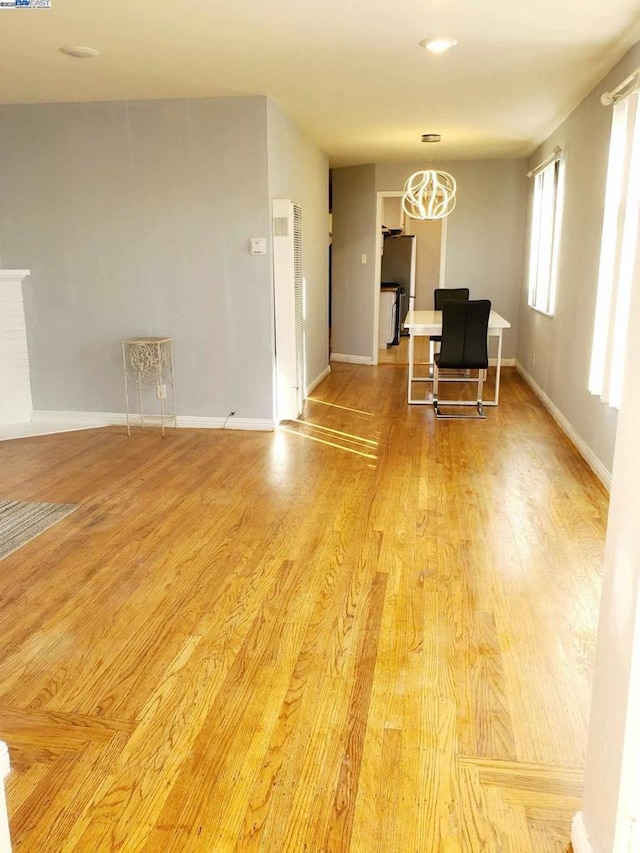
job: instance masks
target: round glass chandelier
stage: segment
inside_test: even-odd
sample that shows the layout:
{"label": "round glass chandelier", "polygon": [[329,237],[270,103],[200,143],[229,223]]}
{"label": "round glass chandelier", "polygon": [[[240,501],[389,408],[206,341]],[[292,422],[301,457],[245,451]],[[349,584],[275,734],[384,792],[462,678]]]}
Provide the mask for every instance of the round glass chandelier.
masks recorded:
{"label": "round glass chandelier", "polygon": [[[405,182],[402,203],[403,208],[407,215],[412,218],[426,220],[433,220],[442,219],[449,215],[454,209],[456,204],[456,181],[449,173],[438,170],[429,169],[413,173]],[[425,134],[422,138],[423,142],[433,143],[440,141],[440,136],[436,134]]]}

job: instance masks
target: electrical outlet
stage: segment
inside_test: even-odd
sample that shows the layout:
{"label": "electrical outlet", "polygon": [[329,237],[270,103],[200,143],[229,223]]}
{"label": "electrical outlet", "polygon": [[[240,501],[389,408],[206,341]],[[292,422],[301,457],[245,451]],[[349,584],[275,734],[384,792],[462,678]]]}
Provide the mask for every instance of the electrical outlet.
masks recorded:
{"label": "electrical outlet", "polygon": [[156,388],[157,398],[160,399],[167,399],[167,389],[166,384],[158,383]]}

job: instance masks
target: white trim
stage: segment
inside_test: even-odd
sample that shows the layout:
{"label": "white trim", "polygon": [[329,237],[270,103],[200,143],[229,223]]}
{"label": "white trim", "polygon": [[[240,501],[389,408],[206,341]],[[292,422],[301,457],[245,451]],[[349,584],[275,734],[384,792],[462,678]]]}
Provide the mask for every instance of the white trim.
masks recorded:
{"label": "white trim", "polygon": [[[96,413],[76,411],[58,411],[34,410],[32,414],[32,423],[37,424],[50,425],[54,426],[63,424],[71,428],[79,429],[93,427],[102,427],[112,424],[109,413]],[[126,415],[124,415],[125,421],[126,424]]]}
{"label": "white trim", "polygon": [[531,310],[535,311],[540,314],[549,318],[553,318],[554,314],[544,310],[540,308],[530,304],[526,306]]}
{"label": "white trim", "polygon": [[6,743],[0,741],[0,781],[4,781],[5,778],[9,775],[10,771],[10,764],[8,748]]}
{"label": "white trim", "polygon": [[567,419],[537,383],[520,363],[516,360],[516,367],[523,379],[527,382],[557,423],[573,444],[595,474],[608,491],[610,491],[612,474],[586,443],[578,434]]}
{"label": "white trim", "polygon": [[[254,431],[272,431],[276,428],[273,420],[265,419],[255,419],[232,417],[226,418],[212,418],[196,416],[177,416],[177,428],[212,429],[218,429]],[[157,421],[159,424],[159,417]]]}
{"label": "white trim", "polygon": [[25,423],[19,423],[0,425],[0,441],[17,439],[22,438],[29,438],[60,433],[90,429],[102,428],[108,424],[104,423],[94,423],[68,422],[63,419],[52,421],[32,421]]}
{"label": "white trim", "polygon": [[[62,423],[68,424],[70,429],[79,429],[115,425],[126,425],[127,417],[125,413],[99,412],[57,411],[35,411],[32,416],[35,423],[42,422],[51,424]],[[177,428],[212,429],[258,430],[273,431],[275,427],[274,421],[269,419],[259,419],[232,417],[217,417],[183,416],[177,415]],[[160,415],[145,415],[145,424],[152,426],[160,425]],[[132,414],[129,421],[134,425],[140,423],[140,414]],[[165,417],[165,426],[172,426],[171,421]]]}
{"label": "white trim", "polygon": [[331,361],[367,365],[371,366],[374,362],[370,356],[361,356],[338,353],[332,353],[330,359]]}
{"label": "white trim", "polygon": [[305,388],[305,396],[308,396],[331,372],[331,368],[328,364],[322,372]]}
{"label": "white trim", "polygon": [[24,269],[20,270],[0,269],[0,281],[7,280],[9,281],[22,283],[25,278],[30,275],[30,270]]}
{"label": "white trim", "polygon": [[[382,222],[384,202],[382,198],[389,197],[395,197],[391,194],[377,193],[376,208],[375,254],[374,265],[374,278],[373,283],[375,286],[373,290],[373,321],[372,328],[373,338],[372,349],[373,355],[369,363],[374,365],[378,365],[379,355],[379,347],[378,343],[379,329],[379,308],[382,258],[383,248]],[[334,359],[332,354],[331,360],[342,361],[342,357]]]}
{"label": "white trim", "polygon": [[9,825],[6,803],[6,796],[4,786],[4,782],[10,771],[10,762],[8,748],[4,742],[0,742],[0,850],[3,853],[10,853],[11,849],[11,843]]}
{"label": "white trim", "polygon": [[583,813],[580,811],[574,815],[572,822],[571,835],[571,842],[574,853],[592,853],[592,848],[587,833],[584,821]]}

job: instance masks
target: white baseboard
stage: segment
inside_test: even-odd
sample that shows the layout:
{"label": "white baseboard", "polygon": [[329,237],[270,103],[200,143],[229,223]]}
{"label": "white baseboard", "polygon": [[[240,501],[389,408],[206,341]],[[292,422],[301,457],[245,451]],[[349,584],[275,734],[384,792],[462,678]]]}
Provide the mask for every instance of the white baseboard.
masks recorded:
{"label": "white baseboard", "polygon": [[330,365],[327,365],[325,369],[305,388],[305,396],[307,396],[330,374],[331,370]]}
{"label": "white baseboard", "polygon": [[[52,411],[34,411],[33,416],[34,422],[42,422],[50,424],[67,424],[69,429],[77,429],[113,425],[126,425],[127,417],[125,413],[102,412]],[[255,419],[235,417],[217,417],[185,416],[177,415],[177,428],[250,430],[267,431],[273,431],[275,427],[274,421],[267,419]],[[145,424],[152,426],[160,426],[160,415],[145,415]],[[129,421],[133,425],[138,425],[142,422],[139,414],[132,414]]]}
{"label": "white baseboard", "polygon": [[337,353],[332,353],[330,361],[349,363],[355,364],[372,365],[374,360],[370,357],[360,356]]}
{"label": "white baseboard", "polygon": [[104,418],[96,419],[95,415],[79,412],[68,413],[60,412],[51,412],[35,411],[27,422],[0,425],[0,441],[22,438],[29,438],[66,432],[100,428],[108,425],[108,421]]}
{"label": "white baseboard", "polygon": [[60,411],[34,410],[31,419],[32,423],[37,424],[51,424],[49,425],[63,424],[68,427],[75,426],[79,429],[91,425],[96,427],[110,425],[112,422],[110,413],[102,413],[71,411]]}
{"label": "white baseboard", "polygon": [[252,419],[235,417],[223,418],[211,418],[196,416],[177,416],[177,428],[216,429],[223,429],[263,431],[272,431],[276,428],[273,420],[265,419]]}
{"label": "white baseboard", "polygon": [[610,491],[612,474],[578,434],[570,423],[548,396],[520,363],[516,361],[516,367],[519,373],[536,394],[563,431],[571,441],[592,470],[608,491]]}
{"label": "white baseboard", "polygon": [[0,742],[0,850],[5,851],[11,851],[11,844],[9,824],[6,803],[6,798],[4,786],[5,780],[10,771],[10,763],[8,750],[5,742]]}
{"label": "white baseboard", "polygon": [[580,811],[575,814],[572,821],[571,838],[571,842],[574,853],[592,853],[592,848],[589,840],[584,822],[583,813]]}

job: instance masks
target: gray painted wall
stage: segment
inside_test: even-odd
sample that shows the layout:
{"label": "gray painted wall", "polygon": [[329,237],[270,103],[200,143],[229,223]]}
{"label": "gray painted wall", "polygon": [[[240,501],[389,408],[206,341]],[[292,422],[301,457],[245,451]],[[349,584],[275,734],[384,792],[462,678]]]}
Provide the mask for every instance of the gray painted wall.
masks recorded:
{"label": "gray painted wall", "polygon": [[24,290],[35,410],[123,411],[120,341],[127,336],[166,334],[174,337],[179,414],[214,417],[235,410],[240,418],[272,418],[272,342],[271,265],[269,256],[250,256],[248,237],[270,235],[265,97],[16,106],[0,107],[0,252],[5,266],[32,270]]}
{"label": "gray painted wall", "polygon": [[[529,169],[543,161],[557,144],[567,149],[565,201],[562,238],[559,257],[556,308],[554,318],[547,317],[527,307],[527,278],[525,270],[520,297],[520,332],[518,355],[520,361],[608,470],[612,470],[617,420],[617,412],[589,393],[588,384],[596,296],[608,154],[612,111],[600,104],[600,95],[615,86],[640,64],[640,46],[636,45],[529,159]],[[529,211],[533,187],[529,186]]]}
{"label": "gray painted wall", "polygon": [[[333,223],[332,328],[332,352],[365,358],[373,358],[373,300],[372,295],[375,272],[376,230],[376,206],[375,165],[367,165],[332,170]],[[364,253],[367,257],[367,264],[362,264],[361,257]]]}
{"label": "gray painted wall", "polygon": [[[442,169],[452,174],[457,183],[457,205],[447,219],[445,287],[470,287],[472,298],[491,298],[493,308],[512,323],[512,328],[504,333],[503,358],[515,358],[518,335],[519,293],[522,278],[525,220],[526,176],[527,166],[524,160],[484,160],[480,161],[453,161],[433,162],[432,168]],[[410,164],[380,164],[376,166],[376,192],[401,191],[407,178],[414,172],[430,167],[426,162]]]}
{"label": "gray painted wall", "polygon": [[328,158],[298,128],[273,101],[267,99],[269,201],[278,198],[290,198],[302,207],[303,239],[303,270],[305,282],[305,301],[306,311],[305,336],[306,384],[313,382],[328,366],[329,354],[328,303]]}

